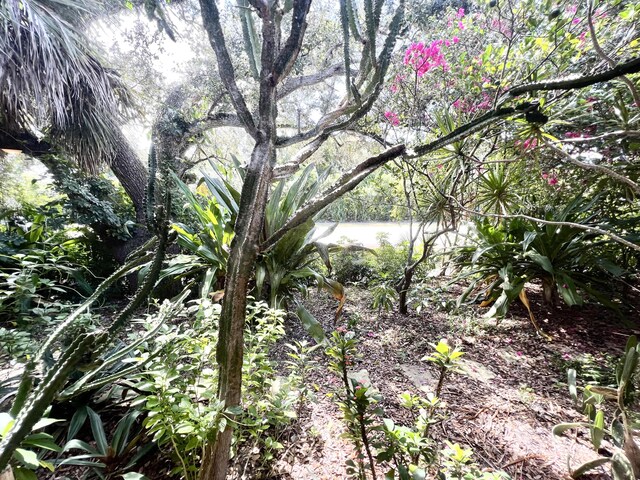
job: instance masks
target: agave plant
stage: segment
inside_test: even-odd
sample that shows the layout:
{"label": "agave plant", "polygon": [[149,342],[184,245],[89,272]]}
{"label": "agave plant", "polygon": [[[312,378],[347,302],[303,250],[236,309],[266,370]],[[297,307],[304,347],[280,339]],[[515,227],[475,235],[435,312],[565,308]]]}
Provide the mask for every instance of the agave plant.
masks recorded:
{"label": "agave plant", "polygon": [[[606,282],[621,275],[625,272],[612,262],[598,255],[598,248],[606,243],[595,234],[579,228],[565,225],[542,225],[531,221],[515,218],[494,225],[486,220],[476,222],[476,238],[474,244],[461,249],[463,255],[456,261],[467,269],[461,276],[473,278],[469,287],[459,299],[458,303],[464,302],[475,290],[477,299],[483,297],[483,306],[492,306],[487,316],[503,317],[514,300],[519,297],[531,315],[525,285],[535,279],[541,281],[545,303],[554,304],[561,298],[568,306],[583,305],[582,291],[608,307],[617,308],[602,292],[608,290]],[[588,225],[594,221],[594,216],[588,214],[597,199],[587,203],[579,197],[568,203],[558,214],[552,211],[546,213],[546,220],[565,222],[573,221]]]}
{"label": "agave plant", "polygon": [[[227,179],[215,165],[211,163],[215,176],[203,172],[202,182],[209,196],[199,197],[192,193],[177,177],[173,178],[185,196],[197,219],[197,225],[191,226],[181,223],[174,224],[173,228],[178,234],[178,244],[198,257],[195,268],[206,273],[204,291],[208,292],[215,283],[215,278],[223,279],[229,248],[233,235],[233,227],[237,216],[240,194],[234,183],[243,179],[243,170],[238,161],[234,159],[233,180]],[[331,271],[330,254],[341,249],[363,249],[357,246],[326,245],[320,241],[335,230],[335,225],[324,231],[319,231],[312,219],[290,231],[257,259],[255,287],[257,298],[268,298],[272,307],[280,306],[296,291],[305,291],[310,281],[314,281],[321,287],[330,291],[342,304],[344,300],[344,291],[342,285],[326,277],[315,266],[321,261]],[[282,179],[277,182],[267,204],[261,240],[265,240],[278,231],[298,208],[317,194],[329,176],[329,169],[318,170],[311,164],[291,181]],[[184,261],[173,263],[171,272],[181,274],[194,271],[193,258],[185,257]]]}

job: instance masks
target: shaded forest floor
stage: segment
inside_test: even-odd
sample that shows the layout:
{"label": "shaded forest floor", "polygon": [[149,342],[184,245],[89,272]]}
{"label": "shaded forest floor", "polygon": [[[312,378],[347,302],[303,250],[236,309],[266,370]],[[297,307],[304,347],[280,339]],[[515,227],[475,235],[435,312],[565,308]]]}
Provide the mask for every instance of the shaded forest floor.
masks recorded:
{"label": "shaded forest floor", "polygon": [[[570,438],[552,436],[551,429],[557,423],[582,420],[582,415],[573,408],[566,386],[566,369],[577,368],[579,385],[590,383],[615,384],[614,368],[629,335],[638,332],[638,323],[624,326],[614,314],[594,305],[576,309],[563,306],[552,310],[541,306],[541,299],[534,293],[530,296],[535,317],[552,340],[546,340],[536,335],[525,309],[515,302],[508,317],[499,323],[482,318],[483,309],[469,309],[462,313],[452,314],[432,308],[404,316],[395,312],[379,313],[370,309],[371,297],[365,289],[349,288],[344,314],[339,323],[356,332],[361,356],[353,370],[367,369],[373,385],[382,392],[385,415],[398,423],[410,424],[408,413],[399,403],[398,394],[407,391],[417,394],[435,390],[437,375],[435,367],[421,359],[433,350],[433,345],[443,338],[465,350],[464,373],[452,375],[446,383],[441,396],[447,405],[447,419],[431,432],[434,439],[443,448],[446,440],[473,448],[475,461],[486,469],[504,470],[514,479],[567,479],[567,461],[570,456],[573,469],[597,456],[590,446],[587,430],[570,434]],[[296,479],[346,479],[345,462],[355,455],[349,441],[340,437],[344,430],[340,411],[329,396],[341,384],[326,367],[326,356],[317,354],[319,365],[313,379],[319,391],[301,421],[297,432],[272,471],[273,477]],[[307,307],[321,322],[328,333],[333,329],[334,307],[324,294],[316,293],[304,301]],[[287,321],[286,342],[308,337],[295,317]],[[603,471],[582,478],[599,479],[611,478]],[[244,478],[252,478],[250,471],[244,471]],[[282,344],[280,352],[284,357],[285,348]]]}

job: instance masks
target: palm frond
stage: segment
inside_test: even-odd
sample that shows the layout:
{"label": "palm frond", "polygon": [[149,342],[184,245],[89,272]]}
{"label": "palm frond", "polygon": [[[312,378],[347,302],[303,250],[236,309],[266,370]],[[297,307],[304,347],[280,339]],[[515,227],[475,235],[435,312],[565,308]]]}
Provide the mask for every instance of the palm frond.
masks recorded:
{"label": "palm frond", "polygon": [[108,161],[115,151],[115,133],[127,110],[132,104],[130,96],[117,74],[103,66],[96,51],[91,49],[89,40],[80,26],[100,14],[100,4],[92,0],[5,0],[0,3],[0,113],[0,124],[9,129],[18,128],[44,133],[53,142],[77,159],[79,166],[94,172],[103,161]]}

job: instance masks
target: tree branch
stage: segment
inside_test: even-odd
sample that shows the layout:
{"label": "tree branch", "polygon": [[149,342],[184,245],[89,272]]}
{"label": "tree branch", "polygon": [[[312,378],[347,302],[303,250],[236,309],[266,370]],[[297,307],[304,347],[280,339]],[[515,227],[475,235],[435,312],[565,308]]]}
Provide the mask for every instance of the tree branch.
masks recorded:
{"label": "tree branch", "polygon": [[243,128],[244,126],[242,122],[237,115],[225,112],[220,112],[213,114],[211,114],[204,118],[194,122],[189,126],[188,131],[189,136],[197,136],[212,128],[225,127],[236,127]]}
{"label": "tree branch", "polygon": [[635,58],[625,63],[619,64],[613,68],[596,74],[565,79],[556,79],[535,83],[522,85],[514,87],[508,90],[503,95],[499,104],[502,104],[510,98],[516,97],[524,94],[540,91],[567,90],[581,89],[595,84],[605,82],[621,76],[640,72],[640,58]]}
{"label": "tree branch", "polygon": [[235,72],[226,45],[215,0],[200,0],[200,4],[204,27],[208,35],[210,43],[216,55],[220,77],[230,95],[231,101],[244,128],[254,139],[257,138],[257,132],[254,120],[248,108],[245,100],[237,85],[236,81]]}
{"label": "tree branch", "polygon": [[638,195],[640,195],[640,185],[625,176],[620,174],[605,166],[583,162],[576,159],[568,153],[547,141],[544,142],[548,147],[568,161],[570,163],[583,169],[590,170],[594,170],[604,174],[617,181],[623,183],[628,186]]}
{"label": "tree branch", "polygon": [[279,101],[300,88],[302,88],[315,85],[325,80],[338,75],[342,75],[344,72],[344,64],[336,64],[329,67],[325,70],[308,75],[288,78],[279,89],[277,97]]}
{"label": "tree branch", "polygon": [[330,136],[328,133],[317,137],[298,151],[291,161],[276,167],[273,172],[272,180],[278,180],[286,177],[296,172],[300,166],[316,152],[320,147]]}
{"label": "tree branch", "polygon": [[296,60],[300,51],[307,25],[306,20],[311,4],[311,0],[295,0],[293,9],[290,34],[286,41],[284,46],[277,56],[273,71],[273,79],[274,85],[287,76]]}
{"label": "tree branch", "polygon": [[487,113],[469,123],[454,130],[447,135],[427,144],[416,147],[413,152],[409,152],[408,158],[416,158],[432,152],[466,137],[480,130],[499,119],[505,118],[518,113],[518,110],[511,108],[498,108]]}

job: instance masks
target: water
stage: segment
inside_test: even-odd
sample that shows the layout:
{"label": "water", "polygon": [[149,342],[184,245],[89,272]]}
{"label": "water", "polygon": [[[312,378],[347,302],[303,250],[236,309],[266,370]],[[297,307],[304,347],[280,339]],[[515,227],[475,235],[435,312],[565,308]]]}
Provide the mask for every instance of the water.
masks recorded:
{"label": "water", "polygon": [[[340,222],[334,232],[328,236],[319,240],[323,243],[337,243],[345,236],[351,243],[357,243],[369,248],[379,247],[379,243],[377,238],[378,234],[383,233],[387,235],[387,240],[392,244],[397,245],[404,241],[409,239],[410,231],[409,222]],[[318,231],[324,231],[334,224],[329,222],[317,222]],[[414,230],[418,226],[414,224]]]}
{"label": "water", "polygon": [[[339,243],[344,236],[352,243],[359,244],[368,248],[375,248],[379,247],[378,236],[381,232],[385,234],[388,241],[394,245],[398,245],[404,241],[408,241],[410,237],[410,222],[340,222],[335,230],[328,236],[320,239],[320,243]],[[436,249],[440,248],[444,248],[453,244],[461,244],[465,235],[469,229],[468,224],[461,224],[459,231],[460,236],[453,232],[443,235],[435,242]],[[334,224],[330,222],[317,222],[316,225],[319,232],[323,232]],[[427,228],[427,232],[435,232],[435,224],[430,224]],[[413,234],[415,234],[418,224],[413,225]],[[420,236],[417,243],[421,243],[422,239]]]}

